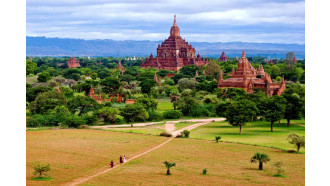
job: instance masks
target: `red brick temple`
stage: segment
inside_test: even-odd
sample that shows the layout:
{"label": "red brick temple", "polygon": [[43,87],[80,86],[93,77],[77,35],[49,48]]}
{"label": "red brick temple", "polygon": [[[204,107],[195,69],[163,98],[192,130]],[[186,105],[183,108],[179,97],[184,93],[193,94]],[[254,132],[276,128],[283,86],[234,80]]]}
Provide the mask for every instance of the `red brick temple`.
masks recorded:
{"label": "red brick temple", "polygon": [[90,88],[88,96],[92,98],[96,101],[101,104],[102,102],[101,94],[99,94],[99,96],[96,95],[92,86],[90,87],[92,88]]}
{"label": "red brick temple", "polygon": [[222,61],[227,62],[228,58],[225,54],[225,52],[223,51],[218,61],[220,62],[224,62]]}
{"label": "red brick temple", "polygon": [[157,52],[157,56],[155,57],[151,54],[149,58],[147,56],[146,61],[142,60],[141,67],[145,68],[149,67],[153,68],[170,70],[172,71],[176,71],[187,65],[193,65],[202,66],[209,63],[207,58],[201,58],[199,53],[196,58],[195,54],[196,52],[190,43],[190,46],[185,40],[181,38],[180,34],[180,30],[176,22],[176,16],[174,16],[174,22],[171,28],[170,32],[170,36],[160,45],[158,45]]}
{"label": "red brick temple", "polygon": [[68,67],[71,69],[71,68],[80,67],[79,59],[77,62],[76,58],[73,57],[72,59],[70,56],[70,58],[67,62]]}
{"label": "red brick temple", "polygon": [[[255,69],[247,59],[245,56],[245,51],[243,50],[242,56],[238,63],[238,66],[236,70],[234,68],[230,76],[232,77],[225,80],[224,81],[221,73],[220,75],[218,84],[218,88],[232,87],[235,88],[241,88],[245,89],[248,93],[253,93],[253,88],[258,88],[263,90],[268,96],[275,95],[281,95],[285,89],[285,83],[284,78],[283,76],[281,84],[273,83],[270,76],[265,72],[262,65],[259,66],[258,70]],[[261,78],[257,78],[257,74],[261,76]]]}

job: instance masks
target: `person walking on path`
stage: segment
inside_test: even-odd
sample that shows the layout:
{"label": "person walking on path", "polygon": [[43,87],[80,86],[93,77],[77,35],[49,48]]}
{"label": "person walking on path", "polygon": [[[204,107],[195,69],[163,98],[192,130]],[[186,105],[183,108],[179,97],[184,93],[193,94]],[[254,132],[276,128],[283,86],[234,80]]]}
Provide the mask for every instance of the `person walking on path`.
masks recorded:
{"label": "person walking on path", "polygon": [[120,158],[120,163],[123,163],[123,159],[121,155]]}
{"label": "person walking on path", "polygon": [[124,163],[126,163],[126,158],[124,154],[123,159]]}
{"label": "person walking on path", "polygon": [[114,167],[114,163],[112,159],[110,164],[111,168],[113,168]]}

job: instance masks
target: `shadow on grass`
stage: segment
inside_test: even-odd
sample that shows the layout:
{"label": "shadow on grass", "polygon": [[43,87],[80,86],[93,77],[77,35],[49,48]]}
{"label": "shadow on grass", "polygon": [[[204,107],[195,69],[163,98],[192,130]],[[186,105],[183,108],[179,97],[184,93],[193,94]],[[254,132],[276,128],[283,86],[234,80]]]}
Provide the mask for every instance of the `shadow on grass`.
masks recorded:
{"label": "shadow on grass", "polygon": [[38,181],[43,181],[52,180],[52,178],[50,177],[33,177],[35,178],[31,178],[31,180]]}

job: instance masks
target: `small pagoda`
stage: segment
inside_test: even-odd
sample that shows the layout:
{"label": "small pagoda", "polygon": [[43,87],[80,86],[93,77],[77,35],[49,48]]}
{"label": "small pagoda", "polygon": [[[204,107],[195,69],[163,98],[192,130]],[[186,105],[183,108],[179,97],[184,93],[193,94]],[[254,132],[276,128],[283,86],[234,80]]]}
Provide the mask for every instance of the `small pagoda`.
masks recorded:
{"label": "small pagoda", "polygon": [[218,61],[221,62],[227,62],[228,61],[228,57],[226,56],[224,51],[223,51]]}
{"label": "small pagoda", "polygon": [[[271,78],[264,70],[262,65],[259,66],[258,70],[255,69],[248,60],[245,55],[245,52],[243,48],[242,56],[239,60],[237,70],[233,69],[232,74],[228,74],[232,77],[225,80],[224,81],[221,73],[219,79],[218,84],[218,88],[227,88],[225,87],[241,88],[245,89],[248,93],[253,93],[253,88],[257,88],[262,89],[265,93],[265,94],[269,96],[274,95],[281,95],[285,89],[285,84],[284,77],[282,77],[282,81],[280,84],[274,83],[272,82]],[[258,79],[257,76],[261,76]]]}
{"label": "small pagoda", "polygon": [[78,59],[77,61],[75,57],[72,58],[71,56],[70,58],[67,62],[68,67],[71,69],[71,68],[80,67],[80,64]]}
{"label": "small pagoda", "polygon": [[207,58],[202,58],[199,54],[195,57],[196,51],[190,44],[180,37],[180,30],[177,24],[176,20],[176,16],[174,14],[174,22],[171,28],[170,32],[170,36],[165,41],[158,45],[157,51],[157,55],[155,58],[151,52],[149,59],[147,56],[146,61],[142,60],[141,67],[143,68],[152,67],[150,68],[164,69],[172,71],[177,71],[184,66],[189,65],[193,65],[202,66],[209,63]]}

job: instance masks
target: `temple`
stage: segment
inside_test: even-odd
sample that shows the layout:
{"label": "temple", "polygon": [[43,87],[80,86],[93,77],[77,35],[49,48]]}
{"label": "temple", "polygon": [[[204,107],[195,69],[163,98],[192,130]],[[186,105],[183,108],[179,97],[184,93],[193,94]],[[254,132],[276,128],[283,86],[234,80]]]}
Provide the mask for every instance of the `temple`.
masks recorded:
{"label": "temple", "polygon": [[221,62],[227,62],[228,58],[225,54],[225,52],[223,51],[218,61]]}
{"label": "temple", "polygon": [[68,67],[71,69],[71,68],[80,67],[79,59],[77,62],[76,58],[73,57],[72,59],[70,56],[70,58],[67,62]]}
{"label": "temple", "polygon": [[98,97],[94,92],[94,90],[92,86],[90,87],[92,88],[90,88],[88,96],[92,98],[100,104],[102,103],[102,98],[100,93]]}
{"label": "temple", "polygon": [[[274,83],[272,82],[271,78],[264,70],[262,65],[259,66],[258,70],[255,69],[247,59],[245,56],[245,52],[243,48],[242,56],[238,63],[238,66],[236,70],[234,68],[231,74],[228,75],[232,77],[225,80],[224,81],[221,73],[219,79],[218,84],[218,88],[232,87],[235,88],[241,88],[245,89],[248,93],[253,93],[253,88],[258,88],[264,91],[266,95],[270,96],[273,95],[281,95],[285,89],[285,84],[284,77],[282,77],[282,81],[280,84]],[[261,78],[257,78],[258,75]]]}
{"label": "temple", "polygon": [[172,28],[171,26],[170,35],[161,45],[159,43],[157,50],[157,55],[155,58],[152,53],[149,57],[146,58],[146,62],[142,60],[141,67],[145,68],[149,67],[153,68],[170,70],[172,71],[176,71],[187,65],[193,65],[202,66],[209,63],[207,58],[201,58],[199,53],[196,58],[195,54],[196,52],[190,43],[190,46],[185,40],[181,38],[180,34],[180,30],[176,22],[176,16],[174,16],[174,22]]}

